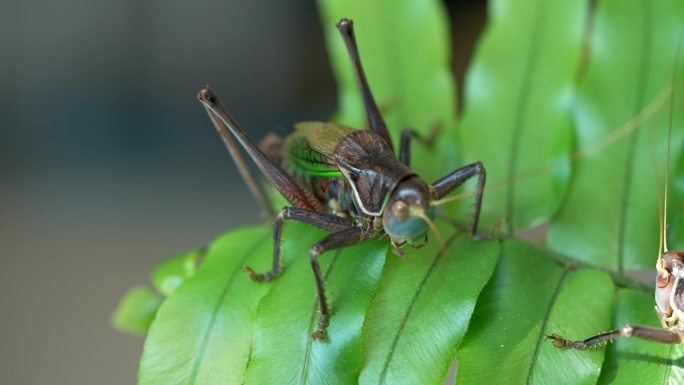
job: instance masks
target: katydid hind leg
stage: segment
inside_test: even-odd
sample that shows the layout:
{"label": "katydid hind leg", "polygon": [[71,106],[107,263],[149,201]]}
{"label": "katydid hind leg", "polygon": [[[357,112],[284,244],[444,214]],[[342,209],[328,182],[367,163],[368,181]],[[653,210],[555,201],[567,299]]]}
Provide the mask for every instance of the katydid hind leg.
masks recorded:
{"label": "katydid hind leg", "polygon": [[665,344],[677,344],[681,343],[681,336],[674,331],[667,329],[641,325],[630,325],[629,324],[620,328],[593,336],[583,340],[576,341],[567,339],[557,334],[546,335],[546,338],[552,342],[555,347],[562,348],[572,348],[580,350],[601,346],[602,344],[614,341],[621,337],[632,337]]}
{"label": "katydid hind leg", "polygon": [[291,207],[284,207],[276,217],[274,225],[273,238],[273,257],[271,270],[265,273],[255,273],[253,269],[249,267],[244,267],[245,271],[252,280],[257,281],[270,281],[280,275],[282,271],[281,244],[282,234],[282,227],[285,220],[296,220],[329,231],[339,231],[352,225],[348,219],[329,214],[319,212],[306,209]]}
{"label": "katydid hind leg", "polygon": [[212,121],[219,120],[222,124],[216,126],[220,136],[226,141],[225,137],[229,136],[229,132],[235,137],[270,182],[293,206],[315,210],[324,211],[324,205],[316,199],[311,192],[304,189],[296,183],[296,181],[279,166],[271,162],[269,158],[252,142],[240,126],[225,109],[211,89],[208,86],[199,91],[198,98],[212,116]]}
{"label": "katydid hind leg", "polygon": [[471,222],[469,230],[471,236],[476,236],[485,184],[486,182],[486,170],[481,162],[476,162],[462,167],[445,176],[434,182],[431,186],[433,190],[433,200],[438,200],[443,198],[458,187],[474,176],[478,176],[476,191],[475,190],[473,209]]}
{"label": "katydid hind leg", "polygon": [[385,122],[371,91],[365,73],[361,64],[359,52],[354,33],[353,22],[348,19],[341,19],[336,25],[341,34],[352,60],[353,67],[357,82],[359,85],[371,130],[376,134],[382,137],[392,149],[393,147],[390,135]]}
{"label": "katydid hind leg", "polygon": [[330,234],[312,246],[310,250],[310,259],[312,269],[316,283],[316,287],[319,303],[319,308],[320,314],[316,331],[312,332],[312,338],[317,339],[325,339],[330,318],[330,311],[325,292],[324,278],[321,272],[318,257],[325,252],[339,248],[355,244],[370,238],[370,234],[365,233],[363,229],[356,226],[352,226],[334,233]]}
{"label": "katydid hind leg", "polygon": [[[268,216],[272,216],[275,212],[272,206],[272,203],[265,192],[262,186],[249,168],[245,159],[242,155],[238,147],[233,138],[229,135],[219,134],[224,143],[231,157],[235,163],[241,175],[252,195]],[[209,117],[217,131],[220,133],[227,131],[227,127],[223,121],[207,107],[205,107]]]}

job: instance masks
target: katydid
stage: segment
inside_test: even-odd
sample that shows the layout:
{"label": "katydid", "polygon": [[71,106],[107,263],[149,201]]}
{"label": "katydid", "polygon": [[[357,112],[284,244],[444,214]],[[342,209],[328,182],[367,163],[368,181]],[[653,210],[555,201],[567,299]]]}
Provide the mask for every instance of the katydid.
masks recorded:
{"label": "katydid", "polygon": [[426,237],[428,230],[432,230],[441,244],[442,240],[434,224],[435,210],[441,199],[472,177],[478,176],[471,221],[468,230],[471,237],[476,237],[480,210],[486,177],[485,169],[479,161],[460,168],[430,184],[422,180],[409,166],[411,139],[416,138],[430,142],[410,129],[402,132],[398,158],[394,153],[391,139],[383,118],[372,94],[361,65],[351,20],[343,19],[336,23],[350,55],[365,108],[370,130],[359,130],[328,122],[306,122],[295,125],[295,131],[287,137],[282,147],[283,153],[271,158],[249,139],[246,133],[221,104],[209,87],[202,88],[198,96],[252,191],[268,212],[273,213],[261,188],[250,173],[234,142],[233,136],[268,180],[292,206],[283,208],[275,217],[273,239],[274,245],[272,269],[264,273],[255,273],[250,267],[245,267],[246,274],[254,281],[271,281],[282,273],[280,249],[283,222],[287,220],[301,221],[331,233],[310,247],[310,262],[315,280],[320,312],[317,328],[312,334],[313,339],[325,339],[330,315],[318,259],[325,252],[375,238],[388,239],[396,252],[401,255],[400,248]]}

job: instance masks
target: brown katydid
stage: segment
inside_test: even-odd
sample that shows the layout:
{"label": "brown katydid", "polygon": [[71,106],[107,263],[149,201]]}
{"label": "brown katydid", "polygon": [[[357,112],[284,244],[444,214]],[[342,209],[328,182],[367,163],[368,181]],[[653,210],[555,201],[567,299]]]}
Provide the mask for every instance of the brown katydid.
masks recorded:
{"label": "brown katydid", "polygon": [[[317,330],[311,334],[314,339],[325,338],[330,315],[318,259],[325,252],[379,237],[388,238],[395,251],[401,255],[400,248],[426,237],[428,230],[432,230],[441,243],[441,237],[433,223],[435,209],[441,199],[472,177],[478,176],[471,222],[468,229],[471,237],[476,237],[480,210],[486,177],[485,169],[479,161],[460,168],[430,184],[422,180],[409,166],[411,138],[418,138],[428,141],[409,129],[402,132],[398,158],[394,153],[390,136],[362,69],[351,20],[343,19],[336,23],[350,55],[365,108],[370,130],[357,130],[333,123],[319,122],[306,122],[295,125],[295,132],[287,137],[282,147],[283,153],[276,157],[270,157],[251,141],[245,132],[220,103],[208,86],[201,90],[198,96],[252,191],[267,211],[273,213],[261,188],[249,171],[233,139],[237,140],[268,180],[293,206],[281,209],[275,217],[273,263],[270,271],[258,274],[248,267],[244,269],[253,281],[270,281],[282,273],[280,249],[283,222],[287,220],[301,221],[331,233],[310,247],[310,261],[316,285],[320,314]],[[271,158],[280,158],[280,163]]]}

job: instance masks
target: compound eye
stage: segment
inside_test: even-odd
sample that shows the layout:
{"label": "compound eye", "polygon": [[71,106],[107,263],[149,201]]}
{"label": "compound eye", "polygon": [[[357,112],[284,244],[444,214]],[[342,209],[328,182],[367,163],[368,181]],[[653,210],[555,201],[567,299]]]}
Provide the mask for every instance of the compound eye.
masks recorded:
{"label": "compound eye", "polygon": [[409,214],[409,210],[408,206],[404,201],[398,200],[393,204],[391,209],[393,214],[396,218],[400,220],[404,220],[408,218]]}
{"label": "compound eye", "polygon": [[657,276],[657,287],[659,288],[663,288],[667,286],[669,282],[670,278],[670,274],[664,269],[658,271]]}

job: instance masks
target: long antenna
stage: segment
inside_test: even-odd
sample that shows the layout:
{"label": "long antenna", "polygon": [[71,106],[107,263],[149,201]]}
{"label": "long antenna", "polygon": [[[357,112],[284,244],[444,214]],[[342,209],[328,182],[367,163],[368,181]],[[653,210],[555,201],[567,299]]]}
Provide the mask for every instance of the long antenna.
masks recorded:
{"label": "long antenna", "polygon": [[663,248],[663,252],[668,252],[667,235],[667,217],[668,197],[668,193],[670,158],[670,152],[672,125],[672,116],[674,103],[675,89],[673,85],[672,90],[670,113],[670,119],[669,123],[667,144],[666,159],[665,184],[664,188],[663,207],[663,215],[661,229],[661,241]]}
{"label": "long antenna", "polygon": [[[661,189],[661,185],[663,180],[660,176],[659,171],[658,161],[658,157],[655,150],[656,146],[652,143],[649,147],[651,155],[652,165],[656,183],[656,199],[658,204],[659,226],[659,233],[658,256],[662,256],[664,252],[663,248],[664,244],[663,236],[664,232],[664,214],[663,203],[661,200],[661,196],[663,196],[663,192]],[[661,258],[658,258],[658,269],[661,269],[660,263],[662,262]]]}
{"label": "long antenna", "polygon": [[[643,123],[647,121],[664,106],[665,102],[670,98],[672,91],[672,84],[668,80],[661,88],[656,96],[636,115],[612,131],[597,142],[584,149],[578,149],[567,157],[562,160],[571,163],[578,161],[586,157],[594,155],[604,148],[608,147],[629,135],[638,129]],[[515,176],[513,180],[518,181],[530,179],[542,175],[557,166],[559,161],[557,160],[536,168],[530,169],[521,174]],[[477,192],[474,190],[470,190],[457,195],[443,198],[431,204],[435,206],[473,196]],[[487,184],[486,191],[499,190],[508,187],[508,180],[498,180]]]}
{"label": "long antenna", "polygon": [[670,153],[672,130],[672,123],[674,111],[675,99],[675,93],[677,81],[677,73],[679,66],[680,54],[682,42],[682,38],[684,35],[684,28],[680,31],[672,77],[672,87],[670,101],[670,108],[668,129],[666,168],[664,193],[663,204],[664,207],[662,240],[664,252],[668,252],[667,239],[667,219],[668,185],[670,162]]}

